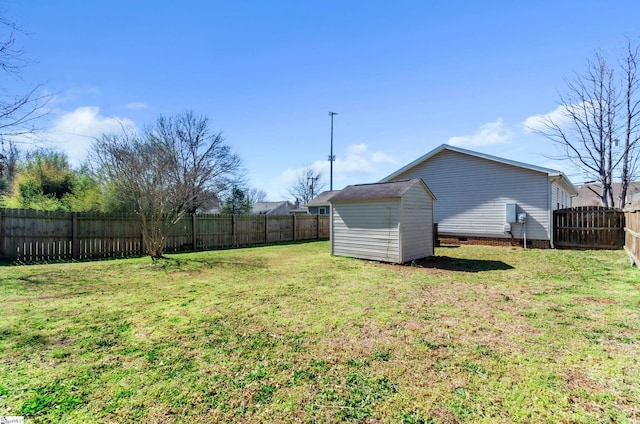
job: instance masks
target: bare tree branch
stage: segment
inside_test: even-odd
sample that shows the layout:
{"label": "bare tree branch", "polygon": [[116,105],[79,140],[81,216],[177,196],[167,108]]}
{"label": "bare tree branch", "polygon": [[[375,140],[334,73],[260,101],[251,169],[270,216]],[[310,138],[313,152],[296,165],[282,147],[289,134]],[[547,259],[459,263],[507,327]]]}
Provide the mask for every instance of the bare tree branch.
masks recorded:
{"label": "bare tree branch", "polygon": [[[35,85],[24,94],[10,94],[6,87],[0,87],[0,136],[8,137],[32,133],[37,130],[36,122],[47,114],[46,107],[52,99],[52,95],[42,94],[42,85]],[[8,33],[0,42],[0,69],[8,77],[19,79],[19,72],[26,64],[23,50],[16,45],[16,33],[23,32],[17,25],[4,17],[0,17],[0,28],[6,29]]]}

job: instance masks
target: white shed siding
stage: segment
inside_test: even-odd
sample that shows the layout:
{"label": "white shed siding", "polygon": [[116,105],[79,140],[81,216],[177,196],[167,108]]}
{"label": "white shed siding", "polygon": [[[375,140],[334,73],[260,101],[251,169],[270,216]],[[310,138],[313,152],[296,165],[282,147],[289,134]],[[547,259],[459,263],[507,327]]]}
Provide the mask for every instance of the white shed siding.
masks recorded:
{"label": "white shed siding", "polygon": [[333,213],[332,222],[332,253],[336,255],[391,262],[399,262],[399,235],[400,201],[373,201],[346,203],[335,203],[332,208]]}
{"label": "white shed siding", "polygon": [[[543,173],[468,155],[450,150],[444,150],[423,163],[394,178],[395,181],[411,178],[421,178],[426,182],[438,201],[434,204],[434,222],[438,223],[439,233],[443,235],[493,237],[509,237],[503,232],[506,219],[506,203],[514,203],[518,204],[518,212],[527,212],[526,230],[528,239],[549,240],[549,223],[548,202],[550,201],[548,176]],[[521,238],[523,234],[523,225],[513,224],[512,229],[514,237]]]}
{"label": "white shed siding", "polygon": [[404,262],[434,255],[433,244],[433,200],[429,195],[425,195],[424,190],[421,185],[416,184],[410,191],[406,193],[402,200],[401,234],[401,258],[403,263]]}

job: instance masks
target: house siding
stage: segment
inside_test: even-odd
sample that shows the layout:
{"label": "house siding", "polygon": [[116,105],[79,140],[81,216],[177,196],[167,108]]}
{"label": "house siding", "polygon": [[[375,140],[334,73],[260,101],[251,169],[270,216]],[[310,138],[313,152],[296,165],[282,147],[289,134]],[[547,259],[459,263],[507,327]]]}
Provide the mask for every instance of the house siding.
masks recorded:
{"label": "house siding", "polygon": [[514,203],[518,204],[518,213],[523,212],[527,213],[527,225],[511,224],[511,230],[514,238],[523,238],[525,230],[527,238],[532,239],[548,240],[550,232],[549,203],[550,199],[548,176],[543,173],[493,161],[449,150],[444,150],[425,162],[416,166],[393,178],[395,181],[411,178],[421,178],[426,182],[438,201],[434,203],[434,222],[438,223],[439,234],[444,236],[510,238],[504,231],[504,225],[506,221],[506,203]]}
{"label": "house siding", "polygon": [[551,205],[553,210],[563,209],[572,207],[572,199],[570,193],[558,184],[559,183],[554,182],[551,185],[552,194],[552,198]]}
{"label": "house siding", "polygon": [[401,229],[400,233],[401,247],[401,255],[402,263],[416,259],[433,256],[434,252],[433,239],[433,199],[429,196],[425,196],[424,191],[420,185],[416,185],[402,198],[401,213]]}
{"label": "house siding", "polygon": [[331,240],[332,254],[339,256],[345,256],[389,262],[399,262],[399,233],[400,201],[364,201],[349,203],[334,203],[332,209],[332,231]]}

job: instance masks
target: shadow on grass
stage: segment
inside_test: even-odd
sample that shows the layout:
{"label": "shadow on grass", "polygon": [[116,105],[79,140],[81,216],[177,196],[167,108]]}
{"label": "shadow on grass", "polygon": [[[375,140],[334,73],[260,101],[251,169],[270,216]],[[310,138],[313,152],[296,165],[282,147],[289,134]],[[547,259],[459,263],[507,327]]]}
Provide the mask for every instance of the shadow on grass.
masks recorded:
{"label": "shadow on grass", "polygon": [[164,270],[195,270],[201,268],[207,269],[220,267],[223,268],[231,268],[248,271],[256,269],[261,269],[266,267],[266,262],[263,258],[255,257],[209,257],[203,258],[186,256],[182,256],[178,258],[164,256],[153,261],[153,265]]}
{"label": "shadow on grass", "polygon": [[426,268],[465,272],[477,272],[501,270],[509,270],[515,268],[510,265],[501,261],[491,260],[484,260],[457,258],[453,258],[446,256],[432,256],[434,257],[425,258],[413,261],[407,264],[409,266],[419,268]]}

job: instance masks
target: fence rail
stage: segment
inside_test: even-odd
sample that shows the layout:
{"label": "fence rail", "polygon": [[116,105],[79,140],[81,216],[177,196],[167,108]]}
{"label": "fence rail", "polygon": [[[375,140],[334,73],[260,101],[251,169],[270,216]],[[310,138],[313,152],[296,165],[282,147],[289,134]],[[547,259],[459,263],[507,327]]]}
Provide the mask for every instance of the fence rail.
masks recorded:
{"label": "fence rail", "polygon": [[[51,212],[16,209],[0,209],[0,260],[35,262],[76,259],[87,259],[143,255],[145,252],[137,216],[114,216],[92,213]],[[166,243],[165,252],[173,252],[220,249],[273,243],[323,239],[329,239],[329,220],[327,216],[311,215],[287,215],[279,216],[257,215],[190,215],[180,220],[172,229]]]}
{"label": "fence rail", "polygon": [[577,207],[577,208],[557,210],[553,213],[554,231],[554,245],[559,248],[604,249],[621,249],[625,242],[625,234],[624,229],[625,217],[623,212],[619,210],[597,207]]}
{"label": "fence rail", "polygon": [[640,200],[625,208],[625,242],[624,249],[628,254],[632,263],[639,267],[640,267]]}

